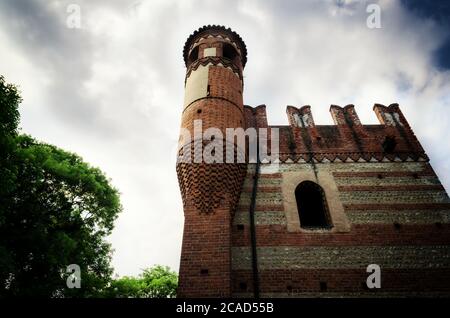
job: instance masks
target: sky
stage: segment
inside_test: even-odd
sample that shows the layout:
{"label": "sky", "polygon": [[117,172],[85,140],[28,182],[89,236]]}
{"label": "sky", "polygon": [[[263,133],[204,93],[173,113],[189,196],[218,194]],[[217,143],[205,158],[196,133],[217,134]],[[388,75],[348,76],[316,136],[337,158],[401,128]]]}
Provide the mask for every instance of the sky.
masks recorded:
{"label": "sky", "polygon": [[[184,92],[185,67],[182,57],[183,46],[188,36],[202,25],[213,24],[225,25],[240,34],[247,46],[248,60],[244,73],[244,103],[253,106],[266,104],[269,124],[287,124],[286,105],[311,105],[316,124],[333,124],[328,106],[354,104],[363,124],[378,124],[372,109],[374,103],[386,104],[399,103],[402,111],[431,159],[431,163],[446,189],[450,191],[450,1],[392,0],[239,0],[182,0],[139,0],[135,1],[101,0],[56,1],[52,0],[1,0],[0,5],[0,72],[8,82],[17,84],[22,92],[23,102],[20,107],[22,132],[80,155],[90,164],[101,168],[120,192],[123,209],[109,238],[114,250],[113,265],[117,275],[138,275],[141,270],[154,264],[164,264],[178,271],[184,218],[175,168],[176,146],[179,131]],[[380,28],[368,28],[367,20],[374,11],[365,11],[371,3],[380,7]],[[79,13],[80,25],[74,24],[74,13]]]}

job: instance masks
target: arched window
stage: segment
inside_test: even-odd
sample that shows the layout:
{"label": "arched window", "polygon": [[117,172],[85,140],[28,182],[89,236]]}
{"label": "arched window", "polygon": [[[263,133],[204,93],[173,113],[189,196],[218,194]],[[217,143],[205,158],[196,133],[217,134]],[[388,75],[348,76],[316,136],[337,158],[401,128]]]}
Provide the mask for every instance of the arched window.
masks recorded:
{"label": "arched window", "polygon": [[227,58],[228,59],[233,61],[236,57],[238,54],[235,48],[231,45],[227,43],[226,42],[223,46],[223,57]]}
{"label": "arched window", "polygon": [[299,184],[295,190],[295,194],[301,227],[304,228],[331,228],[332,226],[330,220],[325,194],[322,188],[316,183],[309,181],[304,181]]}

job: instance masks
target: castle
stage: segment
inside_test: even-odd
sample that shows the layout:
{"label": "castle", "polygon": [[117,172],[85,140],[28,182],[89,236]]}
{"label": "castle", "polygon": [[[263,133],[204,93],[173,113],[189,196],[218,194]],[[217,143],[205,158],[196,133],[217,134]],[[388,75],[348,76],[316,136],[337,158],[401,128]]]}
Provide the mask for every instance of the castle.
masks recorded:
{"label": "castle", "polygon": [[[247,61],[246,45],[238,34],[222,26],[208,25],[194,32],[187,40],[183,54],[187,69],[181,127],[193,134],[196,119],[202,121],[203,129],[216,128],[225,134],[226,128],[277,128],[279,152],[275,164],[260,161],[224,163],[177,162],[177,173],[183,201],[185,221],[180,266],[178,297],[274,297],[435,296],[450,295],[450,199],[429,163],[427,156],[397,104],[386,106],[375,104],[373,109],[380,121],[380,125],[362,125],[353,105],[342,107],[331,105],[330,110],[335,125],[316,125],[309,106],[287,108],[289,126],[268,126],[265,106],[250,107],[243,104],[243,70]],[[195,140],[184,141],[180,139],[180,154],[188,152],[195,153]],[[376,286],[370,286],[368,276],[378,268],[379,280]],[[238,157],[247,150],[232,142],[234,158]],[[202,137],[199,144],[206,146],[212,141]],[[274,142],[271,132],[266,139],[269,144]]]}

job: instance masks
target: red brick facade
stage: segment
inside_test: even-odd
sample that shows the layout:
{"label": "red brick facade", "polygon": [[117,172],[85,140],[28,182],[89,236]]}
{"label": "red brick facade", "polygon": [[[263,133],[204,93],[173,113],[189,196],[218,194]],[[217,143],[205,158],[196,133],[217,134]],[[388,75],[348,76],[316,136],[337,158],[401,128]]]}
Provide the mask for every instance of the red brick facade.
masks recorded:
{"label": "red brick facade", "polygon": [[[447,194],[428,162],[428,158],[396,103],[387,107],[376,103],[374,109],[380,125],[362,125],[353,105],[342,107],[331,105],[330,111],[336,125],[315,125],[310,106],[287,107],[289,126],[272,126],[279,129],[279,159],[276,171],[269,164],[261,163],[259,172],[255,175],[256,163],[177,163],[177,172],[183,200],[185,221],[180,269],[179,297],[253,297],[256,287],[260,295],[268,297],[387,296],[450,296],[450,202]],[[215,126],[225,135],[225,128],[268,128],[265,105],[255,107],[243,106],[243,71],[247,56],[245,45],[239,35],[224,27],[208,26],[197,30],[186,42],[184,53],[187,68],[186,83],[186,96],[181,126],[194,134],[194,120],[202,119],[203,130]],[[325,230],[311,231],[301,228],[292,187],[304,180],[313,181],[324,188],[331,216],[332,228]],[[381,269],[381,288],[369,289],[366,284],[368,264],[378,264]],[[256,253],[252,252],[252,220],[250,213],[254,201],[254,230]],[[188,149],[194,154],[194,141],[189,141]],[[257,181],[256,196],[252,196],[255,176]],[[253,278],[257,267],[258,284]],[[236,153],[243,150],[234,145]],[[211,141],[203,140],[201,144],[206,145]]]}

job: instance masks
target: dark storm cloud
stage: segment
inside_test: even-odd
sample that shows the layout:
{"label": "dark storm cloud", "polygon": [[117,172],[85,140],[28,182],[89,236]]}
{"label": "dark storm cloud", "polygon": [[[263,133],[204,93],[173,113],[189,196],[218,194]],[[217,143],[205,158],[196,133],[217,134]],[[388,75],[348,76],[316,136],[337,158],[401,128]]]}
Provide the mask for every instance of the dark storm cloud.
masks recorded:
{"label": "dark storm cloud", "polygon": [[63,46],[61,32],[61,23],[56,19],[51,11],[39,1],[28,1],[20,0],[16,1],[8,0],[0,2],[0,12],[2,15],[2,20],[7,21],[4,26],[9,28],[9,31],[13,33],[19,43],[20,43],[27,49],[37,49],[41,50],[56,46],[59,47]]}
{"label": "dark storm cloud", "polygon": [[[67,6],[61,2],[56,6],[52,6],[46,1],[7,0],[0,2],[0,15],[3,22],[2,25],[10,36],[28,59],[33,62],[36,68],[42,70],[51,80],[49,91],[49,101],[47,106],[54,115],[58,116],[68,124],[75,124],[83,126],[87,129],[92,129],[96,125],[100,125],[98,115],[94,101],[83,93],[83,82],[91,76],[90,62],[92,54],[92,39],[89,34],[81,29],[69,29],[66,24],[66,19],[68,15],[66,11]],[[41,81],[37,77],[35,81]]]}
{"label": "dark storm cloud", "polygon": [[445,36],[445,40],[440,47],[436,50],[434,55],[436,66],[442,69],[450,69],[450,1],[435,1],[413,0],[402,0],[403,5],[417,16],[423,18],[431,19],[440,26],[441,31]]}

